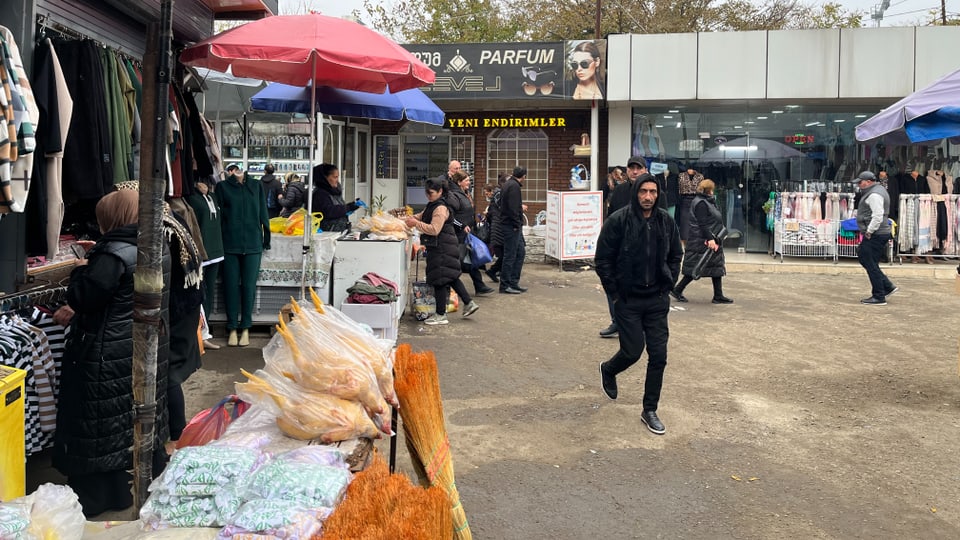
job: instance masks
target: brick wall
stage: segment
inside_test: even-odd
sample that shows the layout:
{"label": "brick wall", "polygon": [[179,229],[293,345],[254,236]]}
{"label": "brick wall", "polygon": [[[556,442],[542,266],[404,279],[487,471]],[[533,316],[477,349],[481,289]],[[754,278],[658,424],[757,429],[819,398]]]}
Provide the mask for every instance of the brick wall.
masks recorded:
{"label": "brick wall", "polygon": [[[550,156],[548,190],[565,191],[569,190],[570,169],[579,163],[589,168],[589,156],[581,157],[574,156],[571,146],[581,144],[581,134],[590,132],[590,109],[569,110],[555,109],[533,109],[524,111],[450,112],[449,117],[464,118],[490,118],[565,117],[567,126],[562,128],[541,128],[549,139],[549,152]],[[474,136],[475,173],[476,183],[473,195],[475,201],[482,201],[482,189],[487,177],[487,137],[495,128],[476,127],[472,128],[445,128],[451,135],[470,135]],[[607,150],[602,134],[607,133],[608,118],[606,109],[600,109],[600,138],[598,150],[599,184],[606,180]],[[373,135],[390,135],[398,133],[401,124],[390,122],[374,122],[372,130]],[[531,225],[538,212],[545,209],[545,203],[530,203],[526,213]],[[599,141],[591,141],[595,146]],[[444,171],[435,171],[439,174]]]}

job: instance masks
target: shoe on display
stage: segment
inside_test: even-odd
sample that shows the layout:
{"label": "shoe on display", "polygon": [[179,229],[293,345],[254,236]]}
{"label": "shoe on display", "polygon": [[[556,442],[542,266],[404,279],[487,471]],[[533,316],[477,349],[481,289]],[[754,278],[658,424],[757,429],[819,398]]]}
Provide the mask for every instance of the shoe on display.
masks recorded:
{"label": "shoe on display", "polygon": [[471,300],[471,301],[465,308],[462,315],[463,318],[468,318],[477,311],[480,307],[475,301]]}
{"label": "shoe on display", "polygon": [[424,321],[424,324],[433,326],[434,325],[445,325],[449,322],[447,318],[446,314],[441,315],[436,314],[432,315]]}
{"label": "shoe on display", "polygon": [[216,344],[209,340],[203,340],[203,345],[205,349],[213,350],[217,350],[221,348],[220,346]]}
{"label": "shoe on display", "polygon": [[861,304],[868,305],[887,305],[885,299],[881,299],[871,296],[872,297],[865,298],[860,301]]}
{"label": "shoe on display", "polygon": [[899,291],[899,287],[895,286],[893,288],[885,293],[885,296],[890,296],[894,294]]}
{"label": "shoe on display", "polygon": [[675,290],[671,290],[669,293],[671,297],[673,297],[676,301],[684,303],[688,302],[687,298],[680,293],[676,292]]}
{"label": "shoe on display", "polygon": [[227,344],[231,347],[235,347],[238,346],[238,339],[237,330],[233,329],[234,330],[230,330]]}
{"label": "shoe on display", "polygon": [[507,287],[505,288],[501,288],[499,292],[501,293],[512,294],[521,294],[525,291],[522,291],[512,287]]}
{"label": "shoe on display", "polygon": [[599,334],[602,338],[612,338],[618,336],[618,329],[616,324],[611,323],[608,327],[600,331]]}
{"label": "shoe on display", "polygon": [[241,347],[245,347],[249,345],[249,329],[243,329],[240,334],[238,345]]}
{"label": "shoe on display", "polygon": [[641,421],[648,429],[650,431],[655,434],[661,435],[665,433],[665,427],[658,417],[655,411],[649,410],[644,410],[641,415]]}
{"label": "shoe on display", "polygon": [[722,296],[716,296],[712,299],[712,303],[715,304],[731,304],[735,302],[731,299],[721,295]]}
{"label": "shoe on display", "polygon": [[486,296],[491,294],[496,291],[492,288],[488,287],[483,287],[481,288],[476,290],[476,296]]}
{"label": "shoe on display", "polygon": [[604,369],[604,363],[601,363],[599,367],[601,378],[601,382],[602,390],[609,399],[616,400],[618,395],[618,390],[615,375],[608,374]]}

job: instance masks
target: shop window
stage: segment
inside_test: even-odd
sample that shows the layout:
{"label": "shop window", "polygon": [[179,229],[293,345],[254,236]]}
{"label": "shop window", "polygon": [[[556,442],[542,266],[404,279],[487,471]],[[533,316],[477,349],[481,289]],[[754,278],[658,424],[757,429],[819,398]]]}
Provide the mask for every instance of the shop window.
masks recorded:
{"label": "shop window", "polygon": [[454,135],[450,137],[450,160],[455,160],[460,161],[465,171],[474,176],[475,171],[473,166],[474,162],[474,136]]}
{"label": "shop window", "polygon": [[500,129],[492,132],[487,139],[487,182],[496,185],[500,173],[510,174],[515,166],[520,165],[527,169],[527,177],[522,190],[524,203],[545,203],[548,184],[549,140],[545,133],[538,129]]}
{"label": "shop window", "polygon": [[374,139],[374,162],[375,178],[382,179],[395,179],[399,178],[399,137],[395,135],[377,135]]}

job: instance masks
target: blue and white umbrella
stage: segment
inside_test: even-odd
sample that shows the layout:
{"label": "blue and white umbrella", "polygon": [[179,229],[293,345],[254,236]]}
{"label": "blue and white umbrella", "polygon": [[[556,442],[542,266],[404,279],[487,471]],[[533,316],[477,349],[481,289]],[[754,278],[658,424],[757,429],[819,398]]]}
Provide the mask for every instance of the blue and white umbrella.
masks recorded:
{"label": "blue and white umbrella", "polygon": [[916,143],[953,138],[960,144],[960,69],[941,78],[930,85],[907,96],[856,127],[856,137],[858,141],[869,141],[886,135],[893,136],[895,143],[898,139],[904,142]]}
{"label": "blue and white umbrella", "polygon": [[[413,121],[442,126],[444,122],[444,113],[425,93],[418,89],[411,89],[393,93],[376,94],[321,86],[316,88],[316,111],[323,114],[358,118],[399,121],[404,118]],[[311,114],[310,98],[311,94],[310,87],[300,87],[277,83],[272,83],[251,98],[251,108],[260,111]]]}

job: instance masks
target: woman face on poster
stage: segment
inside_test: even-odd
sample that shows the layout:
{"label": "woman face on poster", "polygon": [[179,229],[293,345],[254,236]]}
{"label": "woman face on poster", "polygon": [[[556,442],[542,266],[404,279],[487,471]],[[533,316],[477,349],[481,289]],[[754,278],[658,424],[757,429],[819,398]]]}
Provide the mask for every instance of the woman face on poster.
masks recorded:
{"label": "woman face on poster", "polygon": [[577,82],[573,95],[573,99],[602,99],[602,94],[598,80],[598,70],[601,64],[600,49],[591,41],[586,41],[577,45],[570,54],[569,63],[572,72]]}

